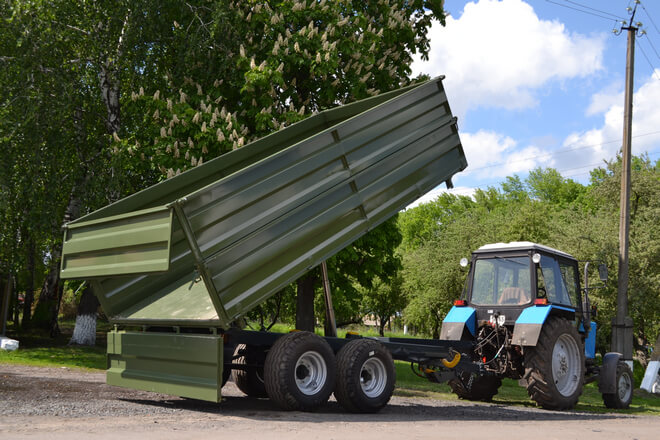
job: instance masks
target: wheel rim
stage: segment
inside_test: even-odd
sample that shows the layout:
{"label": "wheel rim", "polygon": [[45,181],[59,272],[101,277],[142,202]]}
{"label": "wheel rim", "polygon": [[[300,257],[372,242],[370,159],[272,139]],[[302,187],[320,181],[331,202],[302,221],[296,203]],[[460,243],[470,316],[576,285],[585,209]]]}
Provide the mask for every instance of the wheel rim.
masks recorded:
{"label": "wheel rim", "polygon": [[362,365],[360,373],[360,384],[363,392],[367,397],[374,398],[380,396],[385,388],[387,381],[387,374],[385,366],[381,360],[375,357],[371,357]]}
{"label": "wheel rim", "polygon": [[327,380],[327,366],[322,356],[318,353],[314,351],[307,351],[298,360],[294,371],[296,384],[299,390],[306,395],[313,395],[319,392],[323,387]]}
{"label": "wheel rim", "polygon": [[580,377],[579,377],[581,369],[579,349],[575,340],[569,334],[562,334],[557,340],[553,349],[552,360],[552,372],[554,384],[561,395],[566,396],[572,395],[578,387]]}
{"label": "wheel rim", "polygon": [[632,380],[628,374],[624,373],[625,374],[621,374],[618,380],[618,388],[617,386],[619,398],[621,402],[627,402],[630,397],[632,390]]}

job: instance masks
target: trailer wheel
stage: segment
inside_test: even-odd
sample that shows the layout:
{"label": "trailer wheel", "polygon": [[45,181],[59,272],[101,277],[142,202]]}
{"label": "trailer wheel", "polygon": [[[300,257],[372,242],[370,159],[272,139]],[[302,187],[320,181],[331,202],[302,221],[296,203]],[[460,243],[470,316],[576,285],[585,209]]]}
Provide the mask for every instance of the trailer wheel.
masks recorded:
{"label": "trailer wheel", "polygon": [[223,344],[223,357],[224,361],[223,365],[222,378],[221,388],[225,386],[231,376],[232,371],[231,366],[231,361],[235,348],[235,344]]}
{"label": "trailer wheel", "polygon": [[268,397],[264,384],[263,355],[257,347],[247,345],[243,344],[239,344],[236,349],[234,356],[241,356],[236,358],[234,362],[241,365],[261,365],[261,367],[249,367],[246,369],[232,369],[232,375],[233,379],[238,388],[245,394],[250,397],[261,398]]}
{"label": "trailer wheel", "polygon": [[267,354],[264,369],[264,378],[265,388],[269,397],[279,406],[283,409],[290,410],[312,411],[327,401],[334,388],[336,368],[334,354],[328,343],[321,337],[309,332],[295,332],[283,336],[278,339]]}
{"label": "trailer wheel", "polygon": [[575,406],[582,391],[583,386],[585,365],[584,350],[575,327],[564,318],[551,318],[543,325],[536,347],[525,347],[525,377],[529,396],[541,406],[547,409],[570,409]]}
{"label": "trailer wheel", "polygon": [[461,372],[459,378],[450,380],[448,384],[454,393],[461,399],[473,401],[482,401],[486,402],[491,401],[498,392],[498,390],[502,383],[501,378],[493,376],[471,376],[471,373],[465,372]]}
{"label": "trailer wheel", "polygon": [[617,364],[615,388],[616,386],[616,392],[611,394],[607,393],[603,393],[602,396],[604,403],[607,408],[620,409],[628,408],[632,400],[633,390],[633,375],[629,365],[620,360]]}
{"label": "trailer wheel", "polygon": [[357,339],[346,344],[337,354],[337,381],[334,392],[335,398],[345,409],[351,412],[368,413],[373,413],[378,411],[388,403],[393,392],[395,381],[395,368],[390,352],[378,341],[366,339]]}

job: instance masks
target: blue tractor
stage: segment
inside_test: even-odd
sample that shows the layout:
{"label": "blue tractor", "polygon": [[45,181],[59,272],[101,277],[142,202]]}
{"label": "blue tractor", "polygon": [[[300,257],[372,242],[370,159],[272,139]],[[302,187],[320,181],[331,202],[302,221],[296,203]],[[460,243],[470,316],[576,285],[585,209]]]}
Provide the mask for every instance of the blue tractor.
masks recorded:
{"label": "blue tractor", "polygon": [[[471,263],[464,259],[461,264],[470,267],[463,298],[456,301],[443,322],[440,339],[447,341],[471,341],[470,352],[460,354],[481,366],[478,371],[462,368],[447,369],[440,365],[422,365],[428,379],[440,382],[448,381],[454,393],[463,399],[489,401],[497,394],[503,378],[517,379],[527,389],[529,396],[541,406],[548,409],[569,409],[575,406],[585,384],[597,380],[606,406],[610,408],[627,408],[632,400],[633,378],[631,369],[618,353],[607,353],[599,366],[596,362],[596,323],[591,320],[592,311],[588,296],[587,263],[585,269],[584,289],[580,289],[580,273],[577,260],[568,254],[549,247],[529,242],[514,242],[485,245],[472,253]],[[607,279],[606,266],[599,266],[599,274],[602,281]]]}

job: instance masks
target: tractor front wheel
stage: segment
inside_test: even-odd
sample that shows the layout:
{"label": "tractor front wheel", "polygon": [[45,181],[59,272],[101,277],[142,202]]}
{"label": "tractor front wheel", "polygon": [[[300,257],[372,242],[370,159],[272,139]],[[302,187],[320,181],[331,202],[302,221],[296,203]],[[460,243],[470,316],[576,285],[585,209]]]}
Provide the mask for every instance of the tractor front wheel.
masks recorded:
{"label": "tractor front wheel", "polygon": [[629,365],[622,361],[619,361],[617,365],[615,388],[616,386],[615,393],[603,393],[602,395],[604,403],[607,408],[620,409],[624,409],[629,407],[632,400],[633,390],[633,375]]}
{"label": "tractor front wheel", "polygon": [[448,384],[456,395],[461,399],[473,401],[491,401],[498,392],[498,390],[502,383],[500,378],[493,376],[476,376],[464,371],[460,376],[449,381]]}

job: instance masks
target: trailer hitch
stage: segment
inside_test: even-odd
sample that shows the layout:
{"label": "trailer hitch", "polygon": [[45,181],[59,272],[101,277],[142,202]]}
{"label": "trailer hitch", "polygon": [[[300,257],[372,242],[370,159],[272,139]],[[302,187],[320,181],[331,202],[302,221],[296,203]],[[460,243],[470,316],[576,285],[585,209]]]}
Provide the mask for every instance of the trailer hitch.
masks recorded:
{"label": "trailer hitch", "polygon": [[461,356],[459,352],[455,352],[454,357],[450,362],[446,359],[441,359],[442,364],[447,368],[453,368],[460,362],[461,358]]}

